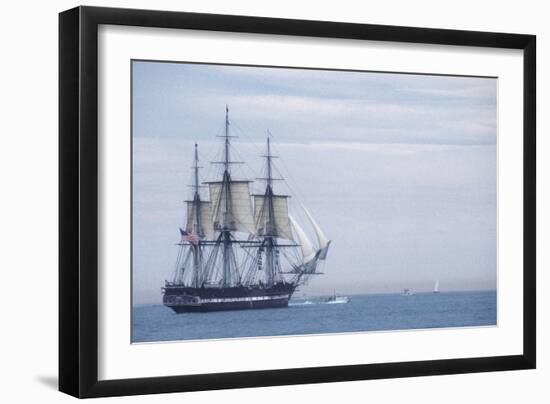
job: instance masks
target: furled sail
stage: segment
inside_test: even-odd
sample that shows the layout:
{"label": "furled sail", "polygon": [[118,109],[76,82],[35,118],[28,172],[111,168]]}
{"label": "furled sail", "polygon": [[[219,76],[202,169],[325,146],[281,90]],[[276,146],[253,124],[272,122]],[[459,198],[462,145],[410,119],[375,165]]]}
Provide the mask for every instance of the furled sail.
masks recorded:
{"label": "furled sail", "polygon": [[284,195],[273,195],[271,196],[273,204],[273,223],[269,223],[269,215],[267,202],[267,197],[264,195],[253,195],[254,199],[254,221],[257,234],[261,236],[268,235],[285,239],[292,239],[288,210],[288,196]]}
{"label": "furled sail", "polygon": [[[211,202],[207,201],[186,201],[187,205],[187,217],[186,232],[197,234],[202,238],[211,239],[213,238],[212,213],[212,209]],[[199,209],[199,214],[197,218],[197,215],[196,209]],[[199,226],[199,220],[200,222],[200,229]]]}
{"label": "furled sail", "polygon": [[330,244],[330,242],[324,234],[320,227],[306,208],[302,206],[311,223],[313,227],[318,241],[319,247],[318,258],[321,260],[325,260],[328,252],[328,248]]}
{"label": "furled sail", "polygon": [[313,246],[311,242],[304,231],[294,219],[293,217],[289,215],[290,222],[298,240],[297,240],[300,244],[304,263],[307,263],[315,258],[316,253]]}
{"label": "furled sail", "polygon": [[[232,231],[239,231],[253,233],[254,227],[249,187],[249,181],[227,181],[229,191],[224,187],[224,182],[208,182],[212,207],[212,221],[214,230],[219,231],[225,228]],[[225,195],[228,191],[230,195]]]}

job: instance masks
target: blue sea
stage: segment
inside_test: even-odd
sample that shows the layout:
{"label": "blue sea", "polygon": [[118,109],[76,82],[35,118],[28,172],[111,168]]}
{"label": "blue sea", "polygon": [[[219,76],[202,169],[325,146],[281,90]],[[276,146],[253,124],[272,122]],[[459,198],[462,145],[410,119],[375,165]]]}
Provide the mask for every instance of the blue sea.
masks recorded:
{"label": "blue sea", "polygon": [[497,297],[495,291],[419,293],[408,296],[392,294],[350,295],[351,301],[343,304],[325,304],[323,298],[292,300],[287,308],[178,314],[161,305],[136,305],[133,309],[133,323],[132,342],[145,342],[250,337],[336,333],[370,331],[419,329],[453,327],[470,327],[496,325],[497,317]]}

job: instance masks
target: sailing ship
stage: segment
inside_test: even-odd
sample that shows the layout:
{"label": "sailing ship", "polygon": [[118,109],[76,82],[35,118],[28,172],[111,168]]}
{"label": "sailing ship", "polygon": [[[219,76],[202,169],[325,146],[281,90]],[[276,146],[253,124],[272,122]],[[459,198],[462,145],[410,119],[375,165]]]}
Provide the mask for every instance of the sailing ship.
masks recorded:
{"label": "sailing ship", "polygon": [[434,295],[435,294],[439,293],[439,280],[436,280],[433,291]]}
{"label": "sailing ship", "polygon": [[[271,151],[270,134],[267,138],[265,158],[265,176],[261,177],[262,191],[256,194],[250,192],[252,181],[232,178],[232,167],[243,162],[232,161],[230,138],[237,137],[230,134],[229,110],[226,106],[223,142],[223,157],[212,164],[221,165],[221,176],[217,180],[201,183],[199,179],[199,162],[198,147],[195,143],[193,174],[193,198],[187,201],[187,220],[185,228],[180,228],[181,238],[173,281],[166,281],[162,289],[163,304],[177,313],[189,312],[287,307],[294,292],[314,275],[322,274],[316,270],[320,263],[325,260],[331,242],[306,208],[302,208],[316,235],[317,247],[312,243],[301,226],[289,213],[289,195],[276,193],[274,183],[285,179],[274,176],[273,160],[277,157]],[[209,198],[203,198],[201,190],[205,186],[208,190]]]}

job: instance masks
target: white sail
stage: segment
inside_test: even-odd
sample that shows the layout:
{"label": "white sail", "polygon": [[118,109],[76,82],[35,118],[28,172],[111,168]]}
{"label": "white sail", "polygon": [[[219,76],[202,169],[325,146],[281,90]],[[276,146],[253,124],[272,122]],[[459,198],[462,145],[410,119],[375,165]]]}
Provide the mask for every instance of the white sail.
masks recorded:
{"label": "white sail", "polygon": [[312,225],[314,229],[318,242],[319,247],[318,258],[321,260],[325,260],[327,255],[329,244],[330,246],[330,241],[324,234],[320,227],[314,219],[308,210],[303,206],[302,206]]}
{"label": "white sail", "polygon": [[196,203],[193,201],[186,201],[187,207],[187,219],[186,230],[187,232],[197,234],[208,239],[213,239],[212,210],[211,202],[207,201],[201,201],[199,206],[200,212],[199,216],[200,224],[200,230],[198,225],[197,214],[195,210]]}
{"label": "white sail", "polygon": [[[252,210],[249,187],[249,181],[229,181],[229,189],[230,199],[226,197],[223,182],[209,182],[210,197],[212,204],[212,221],[215,230],[222,230],[224,227],[233,231],[239,231],[253,233],[254,229]],[[228,203],[226,205],[226,198]]]}
{"label": "white sail", "polygon": [[434,287],[434,288],[433,292],[436,293],[440,292],[439,291],[439,280],[436,280]]}
{"label": "white sail", "polygon": [[254,195],[254,221],[257,234],[261,236],[268,234],[277,237],[292,240],[292,234],[290,224],[288,210],[288,196],[284,195],[274,195],[272,196],[274,219],[274,224],[273,228],[269,229],[269,223],[267,223],[268,213],[264,207],[266,199],[265,195]]}
{"label": "white sail", "polygon": [[289,215],[290,222],[295,232],[301,247],[304,263],[307,263],[315,258],[316,253],[313,246],[311,242],[304,231],[299,225],[293,218],[293,217]]}

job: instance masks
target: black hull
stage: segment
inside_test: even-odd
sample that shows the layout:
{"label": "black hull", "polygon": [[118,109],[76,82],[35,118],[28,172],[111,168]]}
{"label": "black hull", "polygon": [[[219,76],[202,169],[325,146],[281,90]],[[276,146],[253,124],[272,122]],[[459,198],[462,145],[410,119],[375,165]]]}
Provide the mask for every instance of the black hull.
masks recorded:
{"label": "black hull", "polygon": [[167,306],[177,313],[196,312],[224,311],[229,310],[244,310],[257,309],[280,308],[288,306],[288,299],[277,299],[277,300],[254,302],[239,302],[217,303],[207,303],[195,306],[189,305],[172,306],[168,305]]}
{"label": "black hull", "polygon": [[295,289],[295,285],[287,283],[280,283],[269,287],[245,287],[241,286],[224,288],[214,287],[208,287],[196,288],[173,285],[167,285],[164,289],[163,304],[177,313],[218,311],[233,310],[244,310],[257,309],[280,308],[287,307],[290,299]]}

